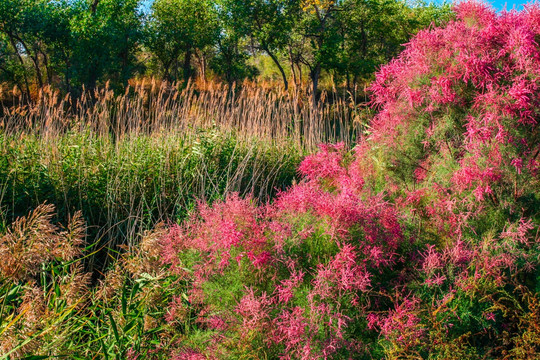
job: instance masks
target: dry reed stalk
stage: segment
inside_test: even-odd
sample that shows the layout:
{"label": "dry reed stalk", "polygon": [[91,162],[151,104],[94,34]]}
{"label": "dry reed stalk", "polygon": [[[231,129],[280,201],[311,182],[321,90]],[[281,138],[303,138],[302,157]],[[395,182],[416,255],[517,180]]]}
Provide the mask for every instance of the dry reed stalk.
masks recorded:
{"label": "dry reed stalk", "polygon": [[141,81],[126,89],[125,94],[117,95],[106,86],[92,93],[84,91],[82,96],[73,102],[68,96],[64,97],[50,88],[40,90],[37,101],[29,105],[23,103],[4,109],[0,124],[7,131],[37,131],[43,136],[54,136],[67,130],[77,128],[94,130],[97,135],[113,135],[117,139],[129,134],[179,131],[186,134],[201,128],[216,127],[223,131],[232,132],[240,139],[256,138],[277,144],[293,142],[299,149],[311,151],[320,143],[343,142],[350,146],[360,134],[362,124],[359,120],[364,107],[353,101],[347,101],[335,91],[331,93],[323,92],[317,108],[311,107],[310,94],[293,93],[273,90],[247,82],[239,89],[229,88],[224,84],[208,83],[202,91],[193,84],[179,91],[177,85],[160,82],[154,79],[149,82]]}

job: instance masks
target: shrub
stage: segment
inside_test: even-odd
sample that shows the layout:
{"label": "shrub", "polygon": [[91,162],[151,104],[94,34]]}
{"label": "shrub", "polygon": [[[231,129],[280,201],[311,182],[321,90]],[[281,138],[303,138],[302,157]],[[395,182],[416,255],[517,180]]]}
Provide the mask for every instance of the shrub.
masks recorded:
{"label": "shrub", "polygon": [[[266,348],[266,352],[288,358],[311,358],[352,355],[364,347],[363,333],[367,332],[365,313],[359,309],[370,309],[370,291],[384,292],[394,280],[387,276],[403,264],[398,253],[405,245],[396,212],[380,196],[367,194],[359,178],[348,175],[342,146],[324,147],[321,153],[307,158],[300,169],[307,176],[305,181],[279,196],[274,204],[256,207],[251,199],[242,200],[236,194],[211,206],[201,204],[192,218],[182,226],[174,226],[162,241],[162,259],[178,277],[187,280],[186,299],[179,302],[177,298],[170,304],[169,319],[181,332],[206,331],[210,336],[196,340],[191,351],[206,349],[205,354],[227,357],[256,352]],[[192,331],[183,328],[186,314],[197,314]]]}
{"label": "shrub", "polygon": [[478,209],[476,205],[500,207],[514,216],[531,216],[540,204],[537,191],[540,147],[538,126],[540,84],[539,68],[540,48],[536,41],[540,33],[539,21],[540,7],[528,4],[523,12],[511,11],[497,14],[485,4],[465,1],[455,7],[457,19],[444,27],[421,31],[398,58],[382,68],[371,88],[374,94],[373,104],[381,110],[372,123],[371,142],[378,147],[384,147],[384,162],[394,175],[393,179],[417,188],[438,186],[443,193],[462,193],[463,205]]}
{"label": "shrub", "polygon": [[233,196],[211,208],[202,204],[190,221],[172,229],[162,242],[164,263],[184,279],[188,297],[181,306],[198,317],[191,331],[200,334],[182,343],[180,351],[220,358],[243,356],[309,359],[322,358],[530,358],[540,354],[538,319],[539,203],[538,162],[540,147],[537,122],[539,90],[540,48],[537,44],[540,8],[530,4],[523,12],[510,11],[497,14],[484,4],[465,2],[455,6],[457,18],[443,27],[419,32],[400,57],[381,69],[372,87],[374,104],[380,110],[371,125],[369,137],[361,141],[353,153],[346,152],[341,145],[323,146],[318,154],[306,157],[299,169],[305,180],[279,195],[274,204],[256,207],[251,201]]}

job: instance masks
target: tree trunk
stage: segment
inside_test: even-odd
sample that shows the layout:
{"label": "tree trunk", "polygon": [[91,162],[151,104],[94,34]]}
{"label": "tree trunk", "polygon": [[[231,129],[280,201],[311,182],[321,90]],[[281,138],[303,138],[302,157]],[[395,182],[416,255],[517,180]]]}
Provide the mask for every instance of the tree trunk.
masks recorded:
{"label": "tree trunk", "polygon": [[43,78],[41,72],[38,55],[33,56],[29,54],[29,56],[31,59],[34,65],[35,70],[38,83],[40,90],[43,86]]}
{"label": "tree trunk", "polygon": [[204,83],[206,80],[206,67],[205,60],[202,56],[199,60],[199,66],[200,72],[199,77]]}
{"label": "tree trunk", "polygon": [[98,65],[96,60],[94,60],[91,64],[88,70],[88,76],[86,84],[88,90],[93,94],[96,87],[97,87],[98,73]]}
{"label": "tree trunk", "polygon": [[174,49],[169,57],[165,59],[159,58],[163,66],[164,71],[162,80],[165,81],[171,81],[171,68],[177,59],[179,53],[179,49]]}
{"label": "tree trunk", "polygon": [[24,61],[17,48],[14,38],[9,33],[8,35],[9,39],[12,46],[23,69],[23,77],[25,85],[26,91],[26,96],[28,97],[28,101],[30,99],[30,95],[29,84],[25,66]]}
{"label": "tree trunk", "polygon": [[72,91],[70,81],[69,69],[70,67],[69,62],[66,62],[66,67],[64,76],[66,85],[66,90],[68,94],[71,94]]}
{"label": "tree trunk", "polygon": [[294,63],[291,62],[291,72],[293,77],[293,81],[295,88],[298,86],[298,81],[296,71],[294,67]]}
{"label": "tree trunk", "polygon": [[97,10],[97,6],[99,5],[100,0],[94,0],[92,5],[91,6],[91,13],[94,14],[95,14]]}
{"label": "tree trunk", "polygon": [[311,74],[312,86],[312,104],[314,111],[317,107],[317,96],[318,84],[321,71],[321,66],[322,65],[318,64],[312,69],[310,76]]}
{"label": "tree trunk", "polygon": [[169,68],[170,66],[168,65],[166,66],[164,66],[164,70],[162,78],[162,81],[169,81],[170,76],[169,73]]}
{"label": "tree trunk", "polygon": [[204,82],[206,82],[206,62],[205,57],[203,51],[196,51],[194,54],[198,62],[199,70],[200,68],[199,78]]}
{"label": "tree trunk", "polygon": [[48,57],[44,51],[40,49],[40,51],[42,55],[46,73],[47,81],[49,85],[52,84],[52,75],[51,71],[49,67],[49,62]]}
{"label": "tree trunk", "polygon": [[190,79],[192,74],[191,63],[192,51],[189,47],[185,53],[183,68],[183,77],[186,84],[187,84]]}
{"label": "tree trunk", "polygon": [[129,83],[130,74],[129,63],[129,35],[126,34],[124,38],[125,46],[125,48],[120,52],[120,56],[122,64],[121,72],[122,82],[125,88]]}
{"label": "tree trunk", "polygon": [[298,85],[297,80],[297,76],[296,71],[294,65],[294,59],[293,57],[291,45],[289,45],[289,57],[291,72],[293,77],[293,81],[295,88],[296,89]]}
{"label": "tree trunk", "polygon": [[347,67],[346,74],[346,84],[347,90],[350,94],[351,90],[350,73],[348,69]]}
{"label": "tree trunk", "polygon": [[34,56],[26,44],[20,37],[16,37],[17,39],[23,47],[25,51],[31,59],[35,69],[39,87],[41,89],[43,86],[43,78],[41,72],[39,60],[39,55],[38,50],[35,46]]}
{"label": "tree trunk", "polygon": [[288,82],[287,77],[284,71],[284,70],[276,56],[271,52],[267,46],[263,46],[263,48],[265,51],[271,58],[278,68],[282,76],[284,84],[285,90],[286,92],[288,89]]}
{"label": "tree trunk", "polygon": [[176,58],[173,63],[174,65],[172,70],[173,76],[175,82],[178,82],[178,71],[179,65],[178,58]]}

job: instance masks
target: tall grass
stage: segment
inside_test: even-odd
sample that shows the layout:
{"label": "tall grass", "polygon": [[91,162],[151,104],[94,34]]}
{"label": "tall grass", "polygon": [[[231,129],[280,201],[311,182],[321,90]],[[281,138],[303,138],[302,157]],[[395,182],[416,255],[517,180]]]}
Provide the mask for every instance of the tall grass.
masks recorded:
{"label": "tall grass", "polygon": [[236,138],[233,134],[225,134],[214,128],[186,134],[178,132],[127,136],[115,142],[109,137],[97,136],[90,131],[70,132],[52,137],[41,137],[35,134],[0,135],[0,182],[1,222],[6,224],[42,203],[56,204],[58,220],[65,220],[76,211],[81,210],[88,225],[88,242],[107,249],[98,256],[88,259],[91,264],[102,268],[117,244],[134,244],[143,230],[152,228],[156,223],[184,218],[197,200],[210,201],[221,198],[228,192],[234,191],[244,194],[254,194],[263,201],[289,186],[295,176],[295,169],[302,156],[294,147],[279,147],[254,139],[250,142]]}
{"label": "tall grass", "polygon": [[319,143],[343,142],[347,145],[354,143],[362,128],[363,120],[367,118],[364,104],[358,104],[349,96],[338,96],[336,91],[331,93],[323,92],[316,108],[311,105],[310,94],[284,92],[247,83],[243,86],[230,88],[223,84],[209,83],[203,89],[189,84],[179,91],[178,86],[153,80],[149,82],[141,81],[126,89],[124,95],[117,95],[107,87],[93,92],[86,92],[75,101],[48,88],[41,90],[36,101],[30,105],[20,102],[9,108],[4,108],[0,126],[10,131],[31,129],[49,137],[70,129],[89,129],[102,136],[112,135],[117,139],[131,134],[175,131],[183,134],[200,128],[217,127],[221,130],[235,133],[240,139],[248,140],[254,137],[277,144],[285,142],[303,150],[314,151]]}
{"label": "tall grass", "polygon": [[84,95],[75,101],[50,89],[43,89],[35,103],[4,107],[0,123],[0,228],[45,202],[55,204],[59,220],[64,221],[76,211],[81,210],[89,227],[90,241],[113,246],[121,243],[132,244],[143,230],[152,228],[156,223],[184,218],[198,200],[214,201],[233,191],[265,201],[292,184],[299,163],[304,155],[312,152],[318,143],[340,141],[351,144],[359,131],[362,108],[334,97],[330,103],[323,98],[318,109],[311,109],[300,96],[247,85],[237,91],[209,83],[202,91],[190,86],[182,90],[170,85],[154,81],[149,83],[140,82],[120,96],[106,88]]}

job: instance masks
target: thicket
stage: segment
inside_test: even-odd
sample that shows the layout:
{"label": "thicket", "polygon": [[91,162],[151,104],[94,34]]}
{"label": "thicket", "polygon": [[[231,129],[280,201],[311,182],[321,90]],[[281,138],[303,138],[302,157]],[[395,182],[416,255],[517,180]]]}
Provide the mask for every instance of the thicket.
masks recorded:
{"label": "thicket", "polygon": [[0,254],[18,267],[0,267],[3,291],[0,321],[1,349],[12,357],[38,354],[89,357],[204,359],[239,358],[323,359],[327,358],[450,359],[533,359],[540,355],[540,183],[539,172],[540,140],[538,128],[540,88],[540,5],[528,5],[525,10],[497,13],[483,3],[463,2],[454,8],[458,18],[443,26],[419,32],[400,56],[379,71],[371,89],[378,113],[368,127],[369,134],[350,152],[344,144],[322,145],[318,153],[308,156],[298,168],[303,179],[266,204],[234,193],[213,204],[201,202],[184,223],[161,226],[145,236],[140,245],[127,251],[98,287],[86,289],[83,271],[68,268],[80,253],[80,220],[76,215],[66,230],[57,230],[49,223],[51,208],[40,208],[26,219],[20,220],[0,239]]}

